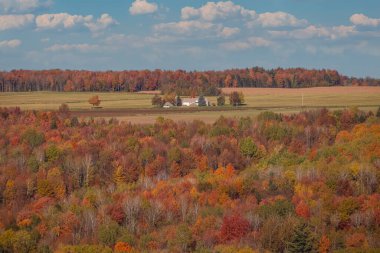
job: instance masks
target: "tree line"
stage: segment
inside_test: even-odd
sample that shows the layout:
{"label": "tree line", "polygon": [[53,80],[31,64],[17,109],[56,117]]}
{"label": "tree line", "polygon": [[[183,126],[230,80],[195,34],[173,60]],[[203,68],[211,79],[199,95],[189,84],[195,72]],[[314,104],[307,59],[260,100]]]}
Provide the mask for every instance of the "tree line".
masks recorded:
{"label": "tree line", "polygon": [[221,71],[185,71],[181,70],[173,71],[158,70],[122,71],[94,71],[72,70],[58,70],[60,69],[35,71],[31,70],[15,70],[7,72],[0,72],[0,92],[43,91],[112,91],[116,92],[121,91],[136,92],[140,91],[161,90],[164,94],[173,93],[186,96],[203,94],[206,95],[220,95],[220,88],[227,87],[259,87],[282,88],[294,88],[328,86],[346,85],[363,86],[376,86],[380,85],[380,79],[364,78],[354,78],[345,76],[340,74],[334,70],[309,70],[301,68],[294,68],[284,69],[280,68],[268,70],[258,67],[253,68],[239,69],[233,69]]}
{"label": "tree line", "polygon": [[322,109],[287,115],[265,112],[255,117],[229,118],[221,117],[212,125],[201,121],[181,122],[158,118],[154,124],[141,125],[119,122],[115,119],[79,119],[70,115],[70,109],[63,104],[57,112],[35,111],[22,111],[17,108],[0,108],[0,252],[60,252],[64,253],[95,252],[249,252],[378,252],[380,245],[380,113],[364,112],[354,108],[337,111]]}

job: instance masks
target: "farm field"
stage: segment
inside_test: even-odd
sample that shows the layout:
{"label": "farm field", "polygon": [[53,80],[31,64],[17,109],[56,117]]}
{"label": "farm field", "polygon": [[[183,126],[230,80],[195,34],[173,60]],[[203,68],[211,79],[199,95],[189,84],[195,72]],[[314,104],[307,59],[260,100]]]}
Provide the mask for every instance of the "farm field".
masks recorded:
{"label": "farm field", "polygon": [[[174,108],[170,109],[152,108],[151,103],[151,99],[154,93],[91,93],[85,92],[81,93],[77,92],[68,93],[58,92],[33,92],[11,93],[0,93],[0,107],[13,107],[18,106],[24,110],[56,110],[63,103],[68,104],[70,108],[76,116],[90,117],[100,117],[109,118],[113,117],[134,123],[152,123],[160,116],[180,121],[190,121],[197,119],[210,123],[214,121],[221,115],[228,117],[254,116],[265,110],[269,110],[282,113],[291,113],[298,112],[303,109],[325,107],[332,109],[340,109],[355,106],[367,111],[371,110],[375,111],[380,103],[380,87],[320,87],[316,88],[295,89],[267,88],[224,88],[223,92],[227,94],[233,91],[240,91],[244,93],[246,106],[235,108],[229,106],[221,107],[195,108]],[[102,109],[93,110],[86,100],[95,94],[99,96],[102,101],[101,104]],[[216,103],[216,97],[209,97],[210,103]],[[304,102],[304,108],[302,108],[302,95]]]}

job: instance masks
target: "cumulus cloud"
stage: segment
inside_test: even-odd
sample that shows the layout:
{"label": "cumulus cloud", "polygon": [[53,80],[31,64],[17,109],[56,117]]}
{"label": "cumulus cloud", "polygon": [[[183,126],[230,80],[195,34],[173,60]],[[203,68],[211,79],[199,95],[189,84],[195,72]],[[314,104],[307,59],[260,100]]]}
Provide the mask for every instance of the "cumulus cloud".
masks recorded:
{"label": "cumulus cloud", "polygon": [[189,21],[186,21],[174,22],[157,24],[153,27],[155,31],[162,32],[166,32],[182,34],[187,34],[189,35],[195,32],[204,31],[208,31],[217,29],[218,25],[214,24],[210,22],[206,22],[197,20],[193,20]]}
{"label": "cumulus cloud", "polygon": [[84,26],[93,32],[98,32],[105,29],[113,24],[117,24],[117,21],[112,18],[109,14],[103,14],[95,22],[92,15],[83,16],[81,15],[73,15],[66,13],[58,13],[56,14],[46,14],[40,15],[36,17],[36,25],[38,29],[45,29],[66,28],[64,29],[72,28],[76,26]]}
{"label": "cumulus cloud", "polygon": [[260,25],[264,27],[273,27],[292,26],[302,26],[307,25],[308,22],[304,19],[299,19],[292,15],[288,13],[282,12],[267,12],[265,13],[259,14],[255,20],[248,22],[248,27],[251,27],[255,25]]}
{"label": "cumulus cloud", "polygon": [[218,19],[224,19],[234,17],[246,17],[253,18],[257,13],[253,10],[245,9],[244,7],[235,4],[231,1],[227,1],[223,2],[209,2],[199,8],[189,7],[184,7],[181,11],[181,15],[182,19],[199,18],[208,21],[212,21]]}
{"label": "cumulus cloud", "polygon": [[156,3],[151,3],[146,0],[138,0],[134,1],[129,9],[129,12],[133,15],[146,14],[153,13],[157,11],[158,7]]}
{"label": "cumulus cloud", "polygon": [[223,27],[220,32],[219,34],[220,36],[225,38],[230,37],[239,33],[240,31],[240,29],[239,28]]}
{"label": "cumulus cloud", "polygon": [[50,47],[46,48],[46,51],[54,52],[65,51],[71,51],[88,52],[93,51],[98,49],[99,47],[98,45],[82,44],[55,44]]}
{"label": "cumulus cloud", "polygon": [[21,12],[30,11],[40,7],[45,7],[51,4],[51,1],[31,0],[0,0],[0,10],[4,12]]}
{"label": "cumulus cloud", "polygon": [[284,37],[298,39],[308,39],[322,37],[329,38],[334,40],[340,38],[346,37],[353,34],[357,33],[354,26],[344,26],[324,27],[320,27],[311,25],[305,28],[288,31],[269,31],[269,35],[270,34],[275,37]]}
{"label": "cumulus cloud", "polygon": [[223,43],[221,45],[222,48],[228,50],[235,51],[244,50],[257,47],[269,47],[275,44],[273,42],[261,37],[250,37],[246,40],[242,41],[235,41]]}
{"label": "cumulus cloud", "polygon": [[36,21],[37,28],[42,29],[63,28],[71,28],[79,24],[82,24],[91,22],[93,18],[94,17],[90,15],[86,16],[76,15],[71,15],[67,13],[59,13],[55,14],[45,14],[37,16]]}
{"label": "cumulus cloud", "polygon": [[85,23],[85,26],[89,28],[92,32],[98,32],[107,28],[112,25],[117,24],[119,23],[108,14],[102,14],[101,17],[96,20],[96,22],[93,22]]}
{"label": "cumulus cloud", "polygon": [[376,26],[380,25],[380,19],[369,18],[369,17],[363,14],[355,14],[350,17],[350,21],[355,25],[362,26]]}
{"label": "cumulus cloud", "polygon": [[18,47],[23,43],[19,40],[15,39],[14,40],[10,40],[0,41],[0,48],[14,48]]}
{"label": "cumulus cloud", "polygon": [[19,28],[24,26],[33,22],[34,18],[34,15],[30,14],[25,14],[27,15],[0,15],[0,31],[4,31],[5,30]]}

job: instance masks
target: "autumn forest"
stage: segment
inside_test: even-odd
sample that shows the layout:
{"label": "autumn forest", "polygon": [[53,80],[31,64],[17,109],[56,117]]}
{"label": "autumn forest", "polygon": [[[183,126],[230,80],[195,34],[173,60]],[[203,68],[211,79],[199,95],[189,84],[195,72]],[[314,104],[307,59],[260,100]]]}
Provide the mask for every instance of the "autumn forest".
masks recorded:
{"label": "autumn forest", "polygon": [[108,71],[104,72],[86,71],[54,70],[31,71],[25,70],[15,70],[8,72],[0,72],[0,92],[39,91],[119,91],[134,92],[146,90],[161,90],[162,94],[175,93],[179,95],[197,95],[201,93],[205,95],[218,95],[222,87],[258,87],[281,88],[298,88],[313,87],[336,86],[380,86],[380,79],[348,77],[340,74],[335,70],[311,70],[299,68],[284,69],[280,68],[268,70],[258,67],[253,68],[241,69],[234,69],[222,71],[207,71],[201,72],[197,71],[191,72],[181,70],[173,71],[156,70],[152,71],[147,70],[135,71]]}
{"label": "autumn forest", "polygon": [[[365,112],[354,108],[334,111],[320,109],[285,115],[264,111],[256,118],[245,117],[238,119],[220,118],[212,125],[197,120],[187,123],[158,118],[154,124],[137,125],[112,119],[79,119],[71,115],[66,105],[57,112],[23,111],[17,108],[0,108],[0,252],[248,252],[380,252],[380,112]],[[29,89],[28,82],[22,82],[16,71],[8,74],[5,80],[17,80],[14,87]],[[50,82],[38,89],[50,87]],[[73,80],[73,87],[77,87],[77,81]]]}

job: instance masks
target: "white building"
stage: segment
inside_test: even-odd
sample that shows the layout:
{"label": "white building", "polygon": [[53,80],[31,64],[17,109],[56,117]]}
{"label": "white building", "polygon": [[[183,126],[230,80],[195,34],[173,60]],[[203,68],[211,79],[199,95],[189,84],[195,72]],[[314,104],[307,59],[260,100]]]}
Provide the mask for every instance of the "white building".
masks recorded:
{"label": "white building", "polygon": [[170,108],[174,106],[172,103],[168,102],[166,102],[163,106],[163,108]]}
{"label": "white building", "polygon": [[[195,98],[182,98],[182,106],[198,106],[199,104],[199,97]],[[207,98],[204,98],[206,103],[206,106],[209,106],[209,102]]]}

